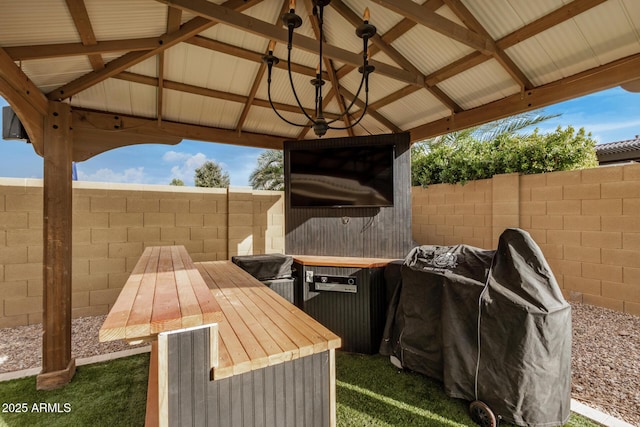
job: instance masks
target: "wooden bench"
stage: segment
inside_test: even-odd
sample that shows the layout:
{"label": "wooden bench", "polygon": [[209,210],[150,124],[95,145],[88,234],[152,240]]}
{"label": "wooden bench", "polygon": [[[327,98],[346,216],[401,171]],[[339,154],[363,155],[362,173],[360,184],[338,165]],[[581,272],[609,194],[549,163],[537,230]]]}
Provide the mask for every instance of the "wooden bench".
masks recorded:
{"label": "wooden bench", "polygon": [[335,425],[335,349],[341,345],[340,338],[256,279],[229,261],[193,263],[183,247],[147,247],[100,330],[100,341],[119,339],[133,341],[153,339],[148,391],[146,425],[222,424],[235,425],[248,419],[262,419],[265,425]]}

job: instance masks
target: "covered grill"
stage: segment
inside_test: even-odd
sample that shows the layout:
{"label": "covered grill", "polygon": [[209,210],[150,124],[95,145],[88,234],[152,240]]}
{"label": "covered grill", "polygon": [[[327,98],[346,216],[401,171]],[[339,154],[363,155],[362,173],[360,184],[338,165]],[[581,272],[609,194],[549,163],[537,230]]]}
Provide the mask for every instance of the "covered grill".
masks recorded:
{"label": "covered grill", "polygon": [[402,280],[391,301],[381,349],[381,354],[392,356],[401,366],[443,381],[445,392],[450,396],[472,401],[472,416],[483,425],[495,425],[496,417],[523,426],[551,426],[565,424],[570,414],[571,311],[540,249],[526,231],[508,228],[500,237],[497,251],[483,250],[466,245],[448,246],[420,246],[413,249],[406,258],[402,270]]}

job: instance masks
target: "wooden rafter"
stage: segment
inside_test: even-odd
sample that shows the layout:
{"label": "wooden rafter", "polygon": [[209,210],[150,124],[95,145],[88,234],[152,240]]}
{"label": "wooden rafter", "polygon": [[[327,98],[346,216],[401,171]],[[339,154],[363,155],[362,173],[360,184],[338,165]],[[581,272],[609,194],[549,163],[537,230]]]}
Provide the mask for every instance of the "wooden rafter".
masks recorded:
{"label": "wooden rafter", "polygon": [[[253,82],[248,96],[242,111],[236,125],[236,131],[240,133],[248,115],[250,109],[252,105],[265,73],[267,69],[267,65],[262,61],[259,67]],[[289,4],[289,0],[282,0],[282,6],[278,15],[278,17],[286,12]],[[265,53],[266,55],[268,52],[268,46]],[[273,41],[270,39],[269,44]]]}
{"label": "wooden rafter", "polygon": [[[496,48],[504,51],[509,48],[552,27],[572,18],[598,5],[603,3],[608,0],[574,0],[574,1],[534,21],[496,41]],[[426,81],[428,85],[434,85],[451,77],[474,67],[492,58],[479,52],[474,52],[456,61],[429,75]]]}
{"label": "wooden rafter", "polygon": [[483,53],[489,55],[495,53],[495,44],[492,39],[483,36],[441,16],[420,6],[410,0],[372,0],[373,2],[381,5],[399,14],[420,24]]}
{"label": "wooden rafter", "polygon": [[[262,59],[263,53],[248,50],[243,48],[207,38],[202,36],[196,36],[186,41],[186,43],[223,53],[228,55],[258,63],[262,63]],[[311,77],[315,77],[315,69],[313,68],[294,63],[291,63],[292,72],[293,72]],[[284,70],[288,69],[285,61],[280,61],[279,63],[274,65],[274,68],[278,68]],[[323,78],[328,78],[327,74],[323,72]]]}
{"label": "wooden rafter", "polygon": [[570,3],[565,5],[550,13],[532,22],[500,39],[496,42],[496,46],[501,49],[505,50],[521,42],[553,27],[595,7],[607,1],[608,0],[575,0]]}
{"label": "wooden rafter", "polygon": [[[156,0],[174,6],[213,21],[220,22],[256,35],[286,43],[288,39],[287,30],[253,17],[238,12],[226,7],[203,0]],[[408,71],[376,61],[370,61],[376,68],[376,72],[406,83],[420,86],[424,86],[424,81],[417,75]],[[357,54],[333,45],[323,44],[323,52],[328,58],[357,66],[361,61],[361,57]],[[296,35],[296,47],[309,52],[317,52],[317,42],[312,38],[301,35]]]}
{"label": "wooden rafter", "polygon": [[158,123],[162,122],[163,109],[164,97],[164,82],[165,52],[160,52],[157,57],[158,79],[157,91],[156,110],[156,116]]}
{"label": "wooden rafter", "polygon": [[[230,93],[188,84],[173,81],[164,79],[164,88],[177,91],[208,97],[245,104],[249,100],[247,96]],[[123,72],[114,77],[114,78],[157,87],[159,83],[157,78],[151,77],[129,72]],[[274,102],[274,106],[279,110],[295,113],[300,113],[298,106]],[[263,99],[254,98],[251,105],[266,108],[271,108],[268,101]],[[326,113],[326,118],[337,118],[337,114]],[[307,109],[307,114],[313,114],[313,110]]]}
{"label": "wooden rafter", "polygon": [[[157,89],[156,112],[156,117],[159,124],[162,122],[163,115],[164,95],[164,73],[166,57],[165,51],[161,51],[157,56],[158,82]],[[166,28],[166,33],[170,34],[179,30],[182,17],[182,12],[180,9],[168,8]]]}
{"label": "wooden rafter", "polygon": [[[406,18],[403,18],[401,21],[382,35],[383,40],[389,44],[400,37],[412,28],[417,24],[416,22]],[[428,0],[421,6],[427,10],[434,12],[444,5],[444,0]]]}
{"label": "wooden rafter", "polygon": [[[518,84],[522,90],[526,90],[535,87],[528,78],[501,48],[497,47],[492,55],[502,66]],[[445,0],[445,4],[460,18],[465,25],[473,31],[489,39],[492,37],[488,32],[460,0]]]}
{"label": "wooden rafter", "polygon": [[239,118],[236,125],[236,132],[240,133],[248,115],[251,107],[254,103],[255,98],[258,90],[267,68],[266,64],[262,63],[257,72],[253,83],[244,105],[243,109]]}
{"label": "wooden rafter", "polygon": [[0,95],[7,100],[20,119],[28,134],[31,142],[37,154],[43,156],[44,136],[44,120],[48,112],[48,101],[37,87],[13,61],[5,51],[0,46]]}
{"label": "wooden rafter", "polygon": [[27,60],[44,59],[73,56],[92,55],[97,55],[120,52],[150,51],[159,45],[158,37],[121,40],[100,41],[93,45],[84,45],[81,43],[68,43],[37,45],[5,47],[5,51],[14,61]]}
{"label": "wooden rafter", "polygon": [[523,94],[518,93],[483,106],[461,112],[445,118],[410,129],[412,141],[419,141],[435,136],[463,129],[520,113],[537,109],[560,102],[610,88],[638,78],[638,71],[640,67],[640,53],[577,74],[527,91]]}
{"label": "wooden rafter", "polygon": [[74,148],[74,156],[84,155],[84,158],[74,158],[74,160],[83,160],[104,151],[124,146],[145,143],[178,144],[182,138],[208,142],[222,143],[271,149],[282,149],[282,137],[259,134],[245,131],[241,135],[233,130],[186,124],[164,120],[160,124],[154,119],[97,112],[76,108],[72,111],[73,117],[74,138],[83,143]]}
{"label": "wooden rafter", "polygon": [[[157,38],[157,47],[149,51],[135,52],[128,53],[108,63],[104,68],[85,75],[61,87],[50,92],[47,97],[52,100],[59,100],[66,99],[98,83],[123,71],[140,62],[152,57],[177,44],[192,37],[201,32],[217,24],[205,18],[196,17],[181,26],[180,30],[162,36]],[[262,1],[263,0],[229,0],[222,7],[231,11],[242,11]]]}
{"label": "wooden rafter", "polygon": [[167,22],[166,28],[168,34],[178,30],[180,28],[182,17],[182,10],[170,7],[168,7]]}
{"label": "wooden rafter", "polygon": [[[97,40],[95,36],[87,10],[85,5],[84,0],[66,0],[67,7],[70,13],[84,46],[92,46],[97,44]],[[104,62],[100,54],[90,54],[89,59],[93,69],[98,70],[104,68]]]}
{"label": "wooden rafter", "polygon": [[[384,51],[389,55],[389,50],[393,50],[396,54],[390,55],[393,58],[399,56],[405,58],[391,46],[391,43],[401,36],[407,31],[418,24],[410,19],[405,18],[384,34],[371,46],[370,55],[372,56],[381,51]],[[429,84],[426,77],[416,70],[425,81],[427,90],[442,103],[453,113],[462,111],[461,107],[447,95],[433,84]],[[444,0],[433,0],[425,2],[421,7],[428,11],[435,11],[444,4]],[[342,78],[354,70],[357,67],[350,65],[345,65],[337,71],[338,78]],[[352,14],[344,13],[351,17],[349,19],[354,25],[357,21],[357,15],[345,6]],[[377,101],[374,109],[379,109],[388,104],[382,100]],[[401,91],[415,92],[421,88],[413,86],[413,90],[408,87],[401,89]],[[395,101],[388,97],[384,100],[390,100],[388,103]],[[338,12],[341,13],[341,6],[338,6]],[[337,4],[343,5],[342,1]],[[405,59],[403,63],[409,61]],[[413,65],[409,65],[414,69]]]}

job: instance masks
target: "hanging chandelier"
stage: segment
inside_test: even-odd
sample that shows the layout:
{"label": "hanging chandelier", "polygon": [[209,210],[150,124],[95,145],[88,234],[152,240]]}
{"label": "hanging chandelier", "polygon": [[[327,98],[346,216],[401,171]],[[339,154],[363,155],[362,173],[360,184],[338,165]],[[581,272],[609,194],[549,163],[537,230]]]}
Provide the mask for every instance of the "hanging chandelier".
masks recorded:
{"label": "hanging chandelier", "polygon": [[[352,128],[360,122],[366,113],[368,105],[368,77],[376,68],[368,63],[368,40],[376,34],[376,27],[369,23],[369,8],[364,9],[363,23],[356,28],[356,35],[363,40],[363,64],[357,69],[362,75],[358,90],[350,104],[341,115],[330,121],[325,120],[323,109],[323,97],[322,93],[325,82],[322,77],[323,72],[324,8],[331,0],[313,0],[313,14],[317,19],[319,30],[319,62],[316,71],[316,77],[309,82],[315,87],[315,112],[313,117],[307,113],[297,94],[292,75],[291,64],[291,55],[294,30],[302,25],[302,18],[295,13],[295,0],[290,0],[289,12],[282,15],[282,22],[288,28],[287,61],[287,67],[290,85],[298,107],[311,124],[299,124],[286,119],[274,106],[271,95],[271,81],[273,64],[279,64],[279,58],[273,55],[275,44],[274,40],[269,43],[268,54],[263,56],[263,61],[268,65],[268,97],[270,105],[279,118],[291,125],[299,127],[311,127],[319,138],[325,135],[328,129],[338,129],[342,130]],[[347,116],[358,98],[363,87],[365,91],[365,100],[361,115],[356,121],[346,126],[334,126],[333,123]]]}

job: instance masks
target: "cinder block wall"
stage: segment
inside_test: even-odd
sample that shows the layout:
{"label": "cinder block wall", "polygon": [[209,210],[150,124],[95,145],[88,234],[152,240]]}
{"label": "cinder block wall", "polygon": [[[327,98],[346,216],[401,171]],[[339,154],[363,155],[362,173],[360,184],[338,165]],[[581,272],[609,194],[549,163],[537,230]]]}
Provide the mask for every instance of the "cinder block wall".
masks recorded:
{"label": "cinder block wall", "polygon": [[[106,314],[116,298],[143,250],[145,246],[178,244],[185,246],[194,261],[229,259],[235,254],[280,253],[284,252],[284,209],[283,194],[278,192],[237,189],[208,189],[187,187],[113,184],[74,182],[73,223],[73,283],[72,308],[74,317]],[[1,178],[0,184],[0,327],[5,327],[37,323],[42,320],[42,277],[43,239],[42,203],[43,193],[41,180]]]}
{"label": "cinder block wall", "polygon": [[541,248],[566,296],[588,303],[640,315],[640,164],[532,175],[509,174],[461,185],[433,185],[426,188],[413,187],[413,215],[414,239],[421,244],[453,245],[463,243],[489,249],[497,247],[498,237],[506,227],[518,227],[528,231]]}

